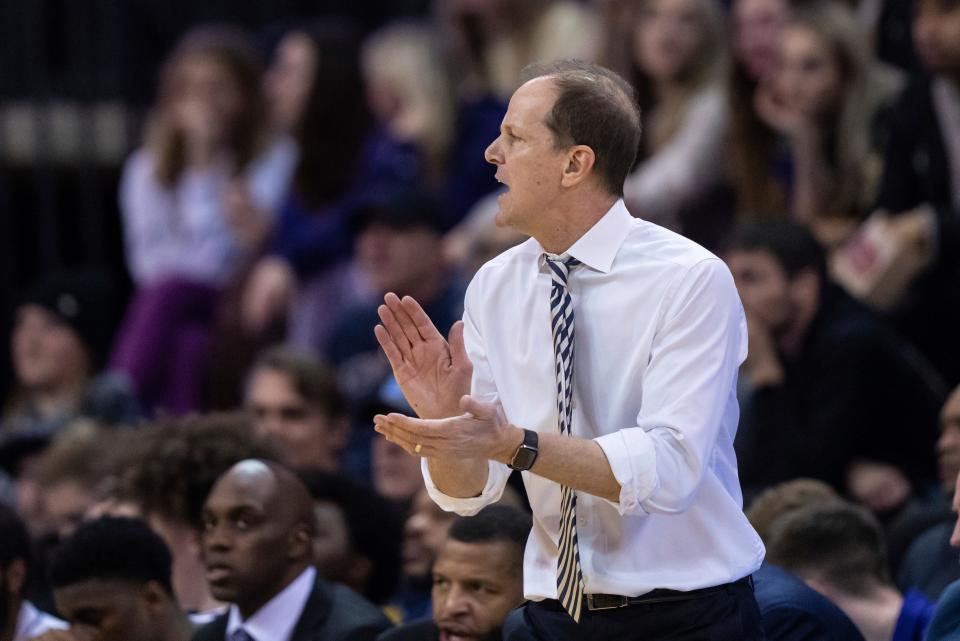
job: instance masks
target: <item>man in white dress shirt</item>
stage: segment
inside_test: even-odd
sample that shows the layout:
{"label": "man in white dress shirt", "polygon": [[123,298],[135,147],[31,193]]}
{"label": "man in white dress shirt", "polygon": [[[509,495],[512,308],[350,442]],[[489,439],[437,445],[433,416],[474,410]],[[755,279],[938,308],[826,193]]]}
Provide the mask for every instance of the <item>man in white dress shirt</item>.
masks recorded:
{"label": "man in white dress shirt", "polygon": [[744,515],[733,446],[739,414],[735,394],[738,367],[746,356],[747,336],[743,311],[730,273],[721,260],[683,237],[631,216],[621,201],[623,180],[632,165],[639,136],[639,115],[627,83],[604,68],[572,60],[532,68],[511,100],[498,137],[485,152],[507,190],[500,198],[497,221],[532,237],[484,265],[466,293],[464,319],[445,342],[415,300],[387,295],[376,334],[418,419],[395,414],[375,418],[377,430],[423,460],[424,479],[433,500],[446,509],[469,515],[499,498],[511,469],[522,470],[535,521],[524,557],[524,590],[531,602],[513,614],[505,627],[505,639],[763,639],[749,577],[763,559],[764,547]]}

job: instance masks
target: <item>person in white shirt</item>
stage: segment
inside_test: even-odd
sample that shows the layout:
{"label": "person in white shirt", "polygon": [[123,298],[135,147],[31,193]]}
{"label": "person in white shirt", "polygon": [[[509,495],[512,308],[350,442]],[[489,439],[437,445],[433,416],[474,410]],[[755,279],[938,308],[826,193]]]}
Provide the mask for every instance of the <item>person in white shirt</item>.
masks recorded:
{"label": "person in white shirt", "polygon": [[562,61],[529,69],[526,83],[514,94],[497,138],[485,152],[507,190],[500,198],[497,222],[533,237],[484,265],[466,293],[464,320],[453,328],[447,344],[413,299],[387,295],[375,332],[418,419],[396,414],[375,417],[376,430],[411,453],[423,457],[424,480],[433,500],[446,509],[470,515],[500,497],[511,468],[521,470],[535,518],[524,559],[524,591],[530,602],[506,621],[504,639],[722,639],[763,639],[749,575],[761,565],[765,548],[743,513],[733,443],[739,414],[735,393],[738,367],[746,356],[747,336],[744,314],[731,275],[721,260],[687,239],[629,215],[621,199],[623,182],[636,152],[640,118],[627,83],[604,68],[576,61]]}
{"label": "person in white shirt", "polygon": [[66,623],[37,609],[34,605],[24,598],[24,591],[29,573],[31,557],[31,545],[28,532],[23,520],[12,508],[0,503],[0,641],[23,641],[51,630],[66,629]]}

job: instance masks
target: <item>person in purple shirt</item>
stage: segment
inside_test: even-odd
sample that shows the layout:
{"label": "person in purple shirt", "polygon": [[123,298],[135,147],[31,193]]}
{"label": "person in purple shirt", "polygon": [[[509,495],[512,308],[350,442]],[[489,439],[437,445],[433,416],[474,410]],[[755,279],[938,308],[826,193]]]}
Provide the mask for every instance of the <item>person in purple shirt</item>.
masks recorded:
{"label": "person in purple shirt", "polygon": [[767,560],[795,573],[811,587],[833,602],[854,622],[866,641],[922,641],[933,615],[934,605],[917,590],[910,590],[904,595],[896,589],[889,574],[885,541],[879,524],[868,510],[838,499],[829,502],[811,505],[788,513],[774,523],[767,544]]}

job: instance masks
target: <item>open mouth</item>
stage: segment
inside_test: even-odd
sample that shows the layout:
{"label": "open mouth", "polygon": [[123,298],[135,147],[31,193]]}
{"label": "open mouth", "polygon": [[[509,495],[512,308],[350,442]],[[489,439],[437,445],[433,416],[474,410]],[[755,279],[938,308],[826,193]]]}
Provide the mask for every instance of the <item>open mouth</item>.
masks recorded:
{"label": "open mouth", "polygon": [[477,637],[465,630],[459,630],[448,628],[440,628],[439,633],[440,641],[473,641]]}
{"label": "open mouth", "polygon": [[207,581],[211,584],[221,583],[229,579],[233,574],[233,569],[228,566],[220,564],[212,564],[207,566],[206,575]]}

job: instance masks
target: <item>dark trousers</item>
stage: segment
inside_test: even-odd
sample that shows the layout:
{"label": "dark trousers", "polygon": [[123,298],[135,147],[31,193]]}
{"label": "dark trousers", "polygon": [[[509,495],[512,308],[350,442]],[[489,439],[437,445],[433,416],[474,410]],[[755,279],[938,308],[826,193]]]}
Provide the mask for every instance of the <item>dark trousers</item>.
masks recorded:
{"label": "dark trousers", "polygon": [[751,586],[743,580],[688,600],[633,605],[623,608],[594,611],[584,610],[580,623],[574,623],[556,600],[529,602],[510,613],[503,626],[503,641],[759,641],[764,640],[759,611]]}

